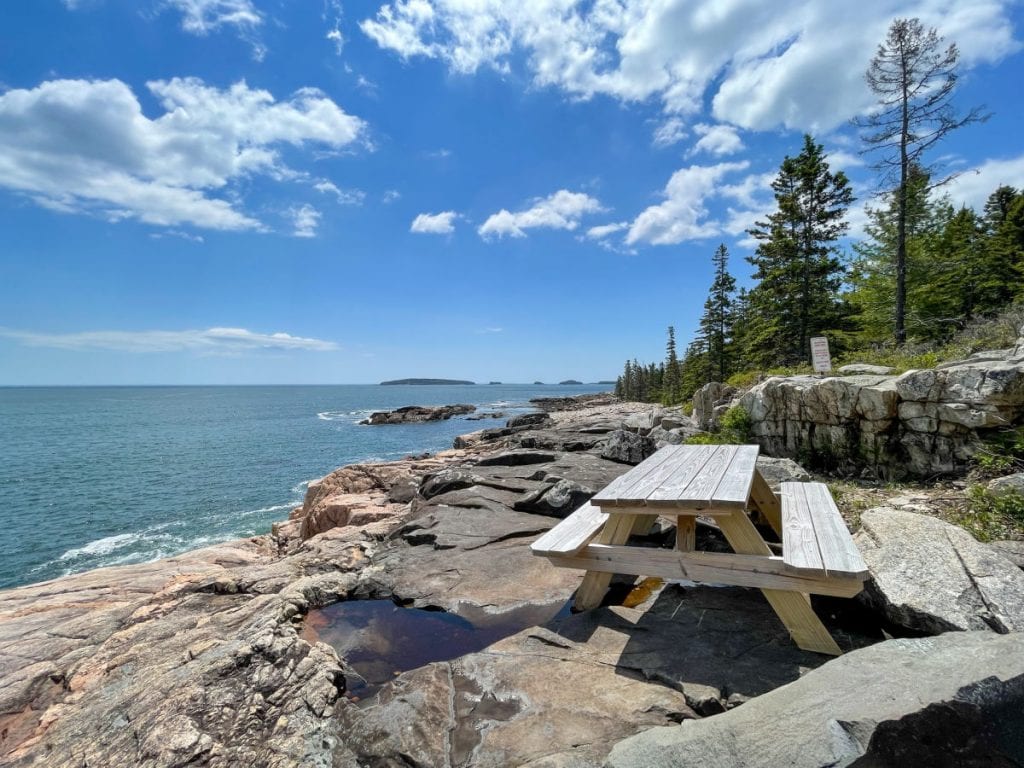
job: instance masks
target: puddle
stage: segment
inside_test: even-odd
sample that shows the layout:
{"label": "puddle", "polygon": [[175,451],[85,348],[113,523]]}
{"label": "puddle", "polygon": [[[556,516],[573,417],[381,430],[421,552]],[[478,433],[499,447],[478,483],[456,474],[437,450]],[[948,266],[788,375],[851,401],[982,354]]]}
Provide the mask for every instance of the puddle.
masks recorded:
{"label": "puddle", "polygon": [[400,607],[390,600],[357,600],[338,603],[309,613],[303,625],[302,637],[311,642],[318,640],[330,644],[361,679],[349,675],[347,697],[356,702],[372,696],[386,683],[403,672],[434,662],[448,660],[481,650],[499,640],[523,630],[569,615],[569,604],[528,605],[502,613],[491,613],[472,605],[461,606],[458,614],[434,610]]}

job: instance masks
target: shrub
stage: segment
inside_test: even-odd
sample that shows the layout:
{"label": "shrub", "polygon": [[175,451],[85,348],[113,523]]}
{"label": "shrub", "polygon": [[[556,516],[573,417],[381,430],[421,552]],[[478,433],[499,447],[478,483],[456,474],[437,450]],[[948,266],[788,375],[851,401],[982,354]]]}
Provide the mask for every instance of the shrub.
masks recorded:
{"label": "shrub", "polygon": [[737,405],[730,408],[720,418],[717,431],[710,433],[704,433],[692,436],[684,440],[685,444],[697,445],[708,444],[745,444],[751,442],[752,438],[751,430],[752,424],[749,414],[742,406]]}

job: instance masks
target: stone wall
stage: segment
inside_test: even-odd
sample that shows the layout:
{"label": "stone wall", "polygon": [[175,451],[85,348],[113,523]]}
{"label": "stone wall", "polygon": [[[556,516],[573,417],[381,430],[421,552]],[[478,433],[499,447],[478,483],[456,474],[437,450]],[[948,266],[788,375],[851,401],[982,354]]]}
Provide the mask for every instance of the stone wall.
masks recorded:
{"label": "stone wall", "polygon": [[824,377],[809,376],[773,377],[755,386],[738,400],[751,417],[754,437],[768,455],[794,458],[826,469],[849,470],[867,466],[885,477],[916,476],[921,477],[959,473],[966,470],[984,438],[997,429],[1024,423],[1024,336],[1015,348],[975,354],[969,359],[926,370],[913,370],[897,376],[863,375]]}

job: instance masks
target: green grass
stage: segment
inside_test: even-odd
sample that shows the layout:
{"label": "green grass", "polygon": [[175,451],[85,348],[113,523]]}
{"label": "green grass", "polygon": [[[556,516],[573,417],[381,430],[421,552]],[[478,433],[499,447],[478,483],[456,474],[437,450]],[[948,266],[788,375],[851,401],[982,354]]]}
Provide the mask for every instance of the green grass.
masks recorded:
{"label": "green grass", "polygon": [[1013,492],[995,494],[983,487],[975,485],[968,490],[968,509],[954,521],[966,529],[980,541],[988,541],[1024,537],[1024,495]]}

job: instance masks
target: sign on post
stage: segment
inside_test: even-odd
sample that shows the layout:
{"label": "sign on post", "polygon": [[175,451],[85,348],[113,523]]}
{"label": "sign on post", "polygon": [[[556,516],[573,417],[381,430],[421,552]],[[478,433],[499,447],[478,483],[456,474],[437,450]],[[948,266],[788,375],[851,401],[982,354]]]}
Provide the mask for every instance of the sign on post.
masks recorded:
{"label": "sign on post", "polygon": [[815,372],[822,373],[830,372],[832,367],[828,339],[825,337],[811,337],[810,342],[813,368]]}

